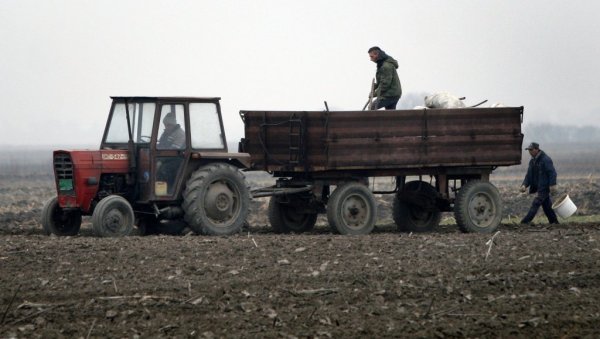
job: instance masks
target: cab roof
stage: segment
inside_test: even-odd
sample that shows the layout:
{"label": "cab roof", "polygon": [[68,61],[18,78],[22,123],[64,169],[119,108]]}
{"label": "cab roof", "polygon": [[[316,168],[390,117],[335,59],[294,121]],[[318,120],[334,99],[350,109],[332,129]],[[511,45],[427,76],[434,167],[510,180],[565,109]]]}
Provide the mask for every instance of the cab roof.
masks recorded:
{"label": "cab roof", "polygon": [[116,100],[123,100],[128,99],[126,100],[143,101],[219,101],[222,97],[197,97],[175,96],[111,96],[111,99]]}

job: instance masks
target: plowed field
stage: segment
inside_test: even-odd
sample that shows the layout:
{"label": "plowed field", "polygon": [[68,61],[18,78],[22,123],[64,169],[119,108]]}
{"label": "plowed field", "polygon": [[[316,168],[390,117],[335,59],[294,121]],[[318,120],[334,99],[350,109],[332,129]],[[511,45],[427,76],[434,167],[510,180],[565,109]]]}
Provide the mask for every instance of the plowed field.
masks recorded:
{"label": "plowed field", "polygon": [[43,202],[54,194],[51,177],[38,176],[33,178],[3,178],[0,184],[0,337],[78,338],[111,337],[291,338],[404,337],[555,337],[600,337],[600,225],[580,217],[598,214],[599,186],[592,181],[582,180],[561,184],[580,208],[577,221],[551,226],[541,217],[535,226],[521,227],[514,223],[525,213],[532,197],[516,195],[517,182],[498,182],[506,208],[506,218],[495,235],[461,234],[448,214],[437,232],[421,234],[398,233],[389,216],[391,199],[387,195],[379,200],[379,219],[375,232],[366,236],[339,236],[330,232],[325,219],[320,219],[316,228],[308,234],[276,235],[269,230],[265,216],[265,200],[255,200],[248,228],[242,233],[231,237],[177,236],[135,236],[113,239],[93,237],[87,218],[78,236],[62,238],[44,235],[38,220]]}

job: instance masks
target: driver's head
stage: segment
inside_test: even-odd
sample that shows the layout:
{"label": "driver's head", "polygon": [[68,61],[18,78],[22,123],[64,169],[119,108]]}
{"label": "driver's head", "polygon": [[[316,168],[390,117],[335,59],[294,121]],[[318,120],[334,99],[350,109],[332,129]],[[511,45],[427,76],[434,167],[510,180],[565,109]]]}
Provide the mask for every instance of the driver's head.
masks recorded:
{"label": "driver's head", "polygon": [[169,112],[163,119],[163,123],[165,126],[166,127],[173,126],[177,125],[176,117],[174,113],[173,112]]}

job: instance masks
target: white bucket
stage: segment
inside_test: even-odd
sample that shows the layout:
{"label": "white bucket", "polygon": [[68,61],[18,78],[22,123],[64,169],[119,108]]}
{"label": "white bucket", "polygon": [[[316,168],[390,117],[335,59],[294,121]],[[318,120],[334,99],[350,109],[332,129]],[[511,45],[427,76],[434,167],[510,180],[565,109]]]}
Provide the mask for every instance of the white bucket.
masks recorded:
{"label": "white bucket", "polygon": [[571,201],[569,195],[567,194],[553,204],[552,208],[559,216],[563,218],[567,218],[574,214],[577,209],[576,205]]}

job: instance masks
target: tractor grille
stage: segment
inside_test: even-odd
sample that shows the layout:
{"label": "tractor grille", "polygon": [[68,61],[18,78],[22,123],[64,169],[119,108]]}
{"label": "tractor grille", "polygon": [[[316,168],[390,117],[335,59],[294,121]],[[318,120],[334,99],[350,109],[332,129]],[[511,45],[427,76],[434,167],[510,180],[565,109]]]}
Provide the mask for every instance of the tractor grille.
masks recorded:
{"label": "tractor grille", "polygon": [[73,165],[72,160],[69,154],[65,153],[56,153],[54,156],[54,167],[56,180],[60,182],[62,180],[73,180]]}

